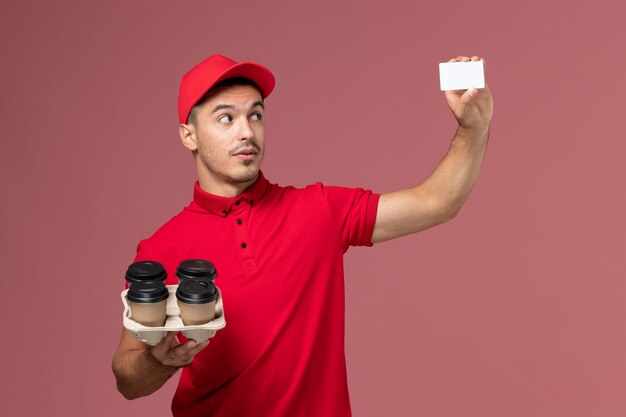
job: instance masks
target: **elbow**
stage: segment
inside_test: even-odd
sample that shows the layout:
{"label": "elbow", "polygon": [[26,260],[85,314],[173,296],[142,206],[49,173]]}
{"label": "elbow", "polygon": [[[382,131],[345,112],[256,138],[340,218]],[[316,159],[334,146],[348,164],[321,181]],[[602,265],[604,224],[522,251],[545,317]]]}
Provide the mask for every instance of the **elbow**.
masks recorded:
{"label": "elbow", "polygon": [[424,201],[431,218],[431,226],[442,224],[450,221],[458,215],[464,203],[464,199],[455,194],[450,193],[432,192],[429,192],[422,194],[422,201]]}
{"label": "elbow", "polygon": [[439,209],[438,224],[442,224],[450,221],[454,219],[458,215],[461,210],[462,205],[448,205]]}
{"label": "elbow", "polygon": [[126,400],[133,400],[139,397],[130,393],[127,392],[119,388],[119,386],[118,385],[118,390],[121,394]]}
{"label": "elbow", "polygon": [[459,213],[461,210],[461,206],[450,211],[448,214],[446,222],[451,220],[455,218]]}
{"label": "elbow", "polygon": [[116,366],[115,360],[113,366],[113,373],[115,377],[117,391],[127,400],[133,400],[143,396],[136,388],[134,389],[132,385],[125,381],[124,375],[122,373]]}
{"label": "elbow", "polygon": [[133,400],[141,397],[142,395],[139,393],[132,390],[130,390],[123,386],[118,382],[117,385],[117,389],[120,394],[127,400]]}
{"label": "elbow", "polygon": [[445,199],[439,201],[439,208],[442,218],[442,223],[448,222],[457,217],[461,210],[466,200],[466,197],[460,196],[450,196],[449,198]]}

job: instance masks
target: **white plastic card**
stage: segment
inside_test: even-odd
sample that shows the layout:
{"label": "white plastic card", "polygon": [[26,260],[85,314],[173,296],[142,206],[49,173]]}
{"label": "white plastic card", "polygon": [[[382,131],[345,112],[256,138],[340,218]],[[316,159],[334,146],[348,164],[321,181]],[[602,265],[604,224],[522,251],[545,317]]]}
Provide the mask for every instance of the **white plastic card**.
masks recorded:
{"label": "white plastic card", "polygon": [[465,90],[471,88],[484,88],[485,86],[483,61],[472,61],[468,62],[459,62],[439,63],[440,83],[440,88],[442,91],[453,90]]}

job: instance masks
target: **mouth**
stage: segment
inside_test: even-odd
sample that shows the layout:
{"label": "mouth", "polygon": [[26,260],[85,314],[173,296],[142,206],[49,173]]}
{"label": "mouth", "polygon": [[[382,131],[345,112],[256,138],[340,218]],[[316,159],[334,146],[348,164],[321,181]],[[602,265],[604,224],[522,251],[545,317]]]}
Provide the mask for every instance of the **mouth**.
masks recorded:
{"label": "mouth", "polygon": [[250,160],[255,158],[258,153],[256,149],[252,148],[244,148],[234,153],[234,156],[244,160]]}

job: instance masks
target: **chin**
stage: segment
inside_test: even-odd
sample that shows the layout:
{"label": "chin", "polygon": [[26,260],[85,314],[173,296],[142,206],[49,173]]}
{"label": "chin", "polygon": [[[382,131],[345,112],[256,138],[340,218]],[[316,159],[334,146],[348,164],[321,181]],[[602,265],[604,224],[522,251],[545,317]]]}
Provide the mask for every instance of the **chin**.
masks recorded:
{"label": "chin", "polygon": [[255,167],[249,166],[239,172],[231,177],[234,181],[239,182],[248,182],[254,180],[258,177],[259,171],[259,167],[253,166]]}

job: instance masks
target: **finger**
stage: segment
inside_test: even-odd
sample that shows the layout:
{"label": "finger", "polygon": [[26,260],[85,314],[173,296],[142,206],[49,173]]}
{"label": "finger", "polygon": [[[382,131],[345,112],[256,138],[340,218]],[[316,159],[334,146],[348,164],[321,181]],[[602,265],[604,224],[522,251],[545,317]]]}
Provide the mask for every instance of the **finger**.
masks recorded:
{"label": "finger", "polygon": [[177,338],[178,331],[168,331],[165,338],[169,340],[167,341],[178,341]]}
{"label": "finger", "polygon": [[179,345],[174,348],[179,352],[187,352],[196,347],[197,343],[194,339],[190,339],[186,341],[186,342]]}
{"label": "finger", "polygon": [[171,360],[176,356],[171,354],[180,346],[177,340],[176,336],[177,332],[168,332],[164,338],[162,338],[160,342],[154,346],[151,347],[151,352],[153,357],[159,362],[164,365],[177,367],[181,365],[174,360]]}
{"label": "finger", "polygon": [[459,100],[462,93],[461,91],[455,90],[448,90],[443,92],[447,100],[452,106],[457,105],[454,103],[458,103],[458,99]]}
{"label": "finger", "polygon": [[471,103],[472,98],[475,97],[478,92],[479,91],[475,88],[470,88],[461,96],[460,100],[463,105],[468,105],[470,101]]}
{"label": "finger", "polygon": [[205,348],[209,343],[208,339],[200,343],[191,340],[177,347],[175,351],[173,351],[174,355],[178,358],[177,361],[181,366],[186,366],[190,365],[193,361],[195,355]]}
{"label": "finger", "polygon": [[156,351],[168,351],[172,344],[172,337],[171,332],[167,332],[165,336],[155,345],[150,347],[152,351],[158,350]]}
{"label": "finger", "polygon": [[197,344],[193,349],[191,349],[190,353],[194,355],[194,356],[204,349],[210,343],[209,340],[209,339]]}
{"label": "finger", "polygon": [[473,56],[472,58],[471,56],[471,61],[476,62],[474,61],[478,61],[481,59],[477,56]]}
{"label": "finger", "polygon": [[192,359],[194,355],[205,347],[206,347],[206,344],[198,343],[195,340],[191,339],[186,342],[172,349],[172,353],[178,356]]}
{"label": "finger", "polygon": [[167,347],[167,349],[171,348],[175,346],[180,345],[179,344],[177,337],[177,333],[179,332],[167,332],[166,336],[162,339],[161,340],[158,345],[161,345]]}
{"label": "finger", "polygon": [[155,358],[164,365],[176,367],[181,367],[188,366],[193,360],[193,355],[189,354],[189,349],[184,346],[187,344],[183,344],[170,348],[164,346],[159,349],[153,349],[152,353]]}

